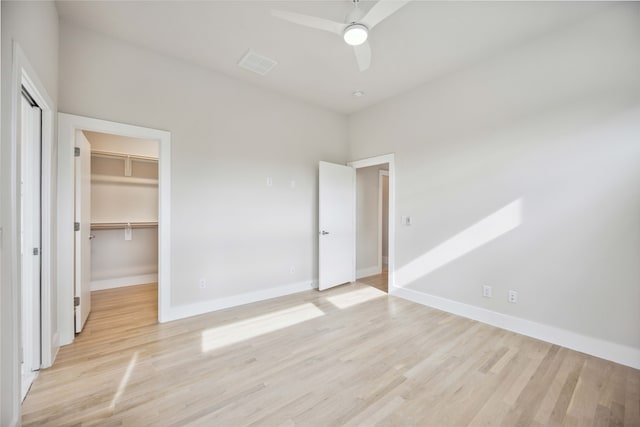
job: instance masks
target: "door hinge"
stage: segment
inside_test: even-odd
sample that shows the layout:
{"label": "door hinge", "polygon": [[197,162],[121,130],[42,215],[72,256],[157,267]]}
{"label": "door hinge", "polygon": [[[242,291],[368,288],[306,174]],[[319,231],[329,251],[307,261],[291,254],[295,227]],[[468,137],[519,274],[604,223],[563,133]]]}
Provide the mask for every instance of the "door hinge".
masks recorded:
{"label": "door hinge", "polygon": [[33,255],[39,255],[40,253],[39,248],[33,248]]}
{"label": "door hinge", "polygon": [[80,147],[74,147],[74,155],[75,157],[79,157],[80,155]]}
{"label": "door hinge", "polygon": [[79,222],[75,222],[74,225],[74,231],[80,231],[80,224]]}
{"label": "door hinge", "polygon": [[74,296],[74,307],[76,307],[80,305],[80,297],[76,296],[75,298]]}

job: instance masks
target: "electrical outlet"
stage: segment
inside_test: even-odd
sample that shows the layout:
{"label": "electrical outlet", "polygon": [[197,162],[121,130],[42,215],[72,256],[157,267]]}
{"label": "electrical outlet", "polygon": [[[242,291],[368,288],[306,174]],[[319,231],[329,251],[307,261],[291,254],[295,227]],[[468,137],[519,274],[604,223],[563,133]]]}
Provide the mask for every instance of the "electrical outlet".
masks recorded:
{"label": "electrical outlet", "polygon": [[266,179],[266,183],[267,187],[271,187],[273,185],[273,181],[272,177],[267,177]]}
{"label": "electrical outlet", "polygon": [[295,272],[295,267],[293,266],[291,266],[289,272],[290,270],[290,274],[294,274]]}
{"label": "electrical outlet", "polygon": [[514,303],[514,304],[518,302],[518,296],[517,292],[513,290],[509,290],[508,295],[508,302],[510,303]]}
{"label": "electrical outlet", "polygon": [[487,285],[485,285],[482,287],[483,297],[487,298],[491,298],[492,296],[492,287]]}
{"label": "electrical outlet", "polygon": [[207,285],[206,279],[202,278],[199,281],[199,287],[200,289],[204,289],[208,286]]}

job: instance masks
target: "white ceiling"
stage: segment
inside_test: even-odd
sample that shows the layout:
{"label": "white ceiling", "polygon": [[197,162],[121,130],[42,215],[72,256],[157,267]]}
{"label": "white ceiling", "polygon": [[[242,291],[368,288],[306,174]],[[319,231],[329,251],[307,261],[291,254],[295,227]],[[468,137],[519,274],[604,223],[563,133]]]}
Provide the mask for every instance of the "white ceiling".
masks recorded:
{"label": "white ceiling", "polygon": [[[370,69],[360,73],[351,49],[336,35],[300,26],[271,16],[271,9],[291,11],[341,21],[352,8],[350,0],[320,1],[237,1],[181,1],[143,2],[57,1],[57,7],[62,22],[68,22],[220,72],[238,79],[280,92],[341,113],[350,113],[508,50],[553,31],[561,31],[565,25],[578,21],[604,5],[596,2],[439,2],[415,0],[375,27],[369,37],[373,55]],[[267,76],[261,76],[238,67],[237,63],[249,48],[280,63]],[[364,97],[356,98],[350,94],[357,90],[365,91]],[[362,0],[361,7],[368,10],[374,3]]]}

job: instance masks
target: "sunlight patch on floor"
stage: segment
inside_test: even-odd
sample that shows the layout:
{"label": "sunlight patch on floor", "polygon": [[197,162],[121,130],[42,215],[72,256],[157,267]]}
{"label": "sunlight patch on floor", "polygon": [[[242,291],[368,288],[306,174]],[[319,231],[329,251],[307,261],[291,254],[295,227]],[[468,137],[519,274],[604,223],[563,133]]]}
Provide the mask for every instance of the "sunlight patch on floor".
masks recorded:
{"label": "sunlight patch on floor", "polygon": [[113,398],[109,408],[113,410],[118,401],[121,397],[125,390],[129,381],[130,377],[137,362],[138,352],[135,352],[130,361],[125,373],[122,378],[116,393]]}
{"label": "sunlight patch on floor", "polygon": [[202,332],[202,343],[201,341],[202,352],[208,352],[229,345],[234,344],[259,336],[295,325],[324,315],[325,313],[311,303],[307,303],[301,305],[226,325],[214,328],[208,329]]}
{"label": "sunlight patch on floor", "polygon": [[373,287],[368,286],[363,288],[328,297],[324,298],[336,307],[340,309],[344,309],[381,297],[387,296],[387,293]]}
{"label": "sunlight patch on floor", "polygon": [[518,199],[459,233],[395,271],[395,286],[403,287],[418,279],[431,273],[439,268],[508,232],[520,226],[522,222],[522,199]]}

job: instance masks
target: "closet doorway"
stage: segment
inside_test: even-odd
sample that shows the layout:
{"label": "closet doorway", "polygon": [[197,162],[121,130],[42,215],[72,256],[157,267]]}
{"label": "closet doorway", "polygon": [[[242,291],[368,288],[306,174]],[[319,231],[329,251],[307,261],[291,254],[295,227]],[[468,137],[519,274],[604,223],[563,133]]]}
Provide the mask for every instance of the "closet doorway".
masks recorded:
{"label": "closet doorway", "polygon": [[[76,333],[80,332],[90,310],[86,286],[82,281],[86,270],[91,271],[88,278],[90,292],[140,285],[156,284],[158,280],[158,173],[159,141],[144,139],[84,130],[75,139],[91,151],[86,158],[90,159],[90,176],[89,194],[84,194],[81,201],[76,199],[76,220],[82,229],[82,221],[77,218],[83,215],[80,204],[87,204],[90,212],[84,214],[90,218],[88,238],[84,238],[81,231],[77,233],[76,256],[76,298],[80,298],[80,305],[76,307],[75,326]],[[76,166],[76,178],[86,175]],[[82,184],[76,180],[76,198],[79,194],[77,188]],[[76,156],[81,159],[81,152]],[[87,252],[83,257],[82,250]]]}
{"label": "closet doorway", "polygon": [[[163,131],[61,113],[59,117],[59,222],[59,261],[58,265],[60,345],[70,344],[90,316],[91,292],[107,292],[138,288],[154,286],[153,304],[157,311],[157,320],[164,321],[168,310],[170,247],[170,133]],[[68,231],[68,223],[74,223],[72,235]]]}

